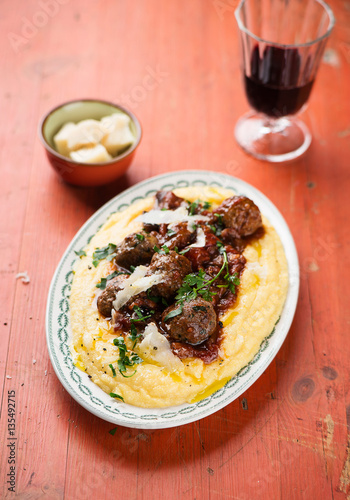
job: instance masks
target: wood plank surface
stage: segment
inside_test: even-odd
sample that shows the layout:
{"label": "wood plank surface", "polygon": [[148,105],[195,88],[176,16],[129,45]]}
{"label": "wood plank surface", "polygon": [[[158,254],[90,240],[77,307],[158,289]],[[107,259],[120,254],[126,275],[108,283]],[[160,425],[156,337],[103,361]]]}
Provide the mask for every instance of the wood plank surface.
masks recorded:
{"label": "wood plank surface", "polygon": [[[349,294],[350,98],[350,2],[337,0],[330,1],[337,20],[304,117],[313,132],[313,142],[306,156],[287,165],[273,165],[257,161],[243,153],[232,138],[235,121],[248,109],[241,81],[238,37],[233,13],[237,0],[152,0],[84,2],[80,0],[1,1],[0,32],[0,138],[1,198],[0,244],[1,260],[0,315],[1,451],[0,458],[1,498],[47,499],[236,499],[350,499],[350,389]],[[301,266],[300,298],[292,328],[277,357],[261,377],[239,399],[213,415],[192,424],[165,430],[138,430],[119,427],[113,437],[108,431],[114,426],[95,417],[78,405],[62,387],[52,368],[46,347],[44,318],[49,284],[60,258],[73,236],[90,215],[120,191],[155,174],[188,169],[212,170],[237,176],[263,191],[284,215],[295,238]],[[138,115],[143,127],[143,139],[130,169],[120,180],[102,188],[77,188],[62,183],[50,167],[37,136],[38,121],[47,110],[66,100],[82,97],[99,97],[124,104]],[[8,391],[15,391],[16,403],[16,481],[15,492],[9,491]],[[27,270],[31,283],[16,280],[16,274]]]}

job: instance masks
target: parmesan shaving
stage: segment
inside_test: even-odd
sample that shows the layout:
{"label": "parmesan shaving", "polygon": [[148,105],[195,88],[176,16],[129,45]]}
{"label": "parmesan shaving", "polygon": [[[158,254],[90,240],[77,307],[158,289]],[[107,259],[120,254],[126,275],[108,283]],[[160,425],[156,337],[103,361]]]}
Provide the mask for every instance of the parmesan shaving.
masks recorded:
{"label": "parmesan shaving", "polygon": [[116,294],[116,298],[113,303],[114,309],[118,311],[121,307],[126,304],[131,297],[135,295],[145,291],[153,286],[158,284],[164,280],[164,276],[161,274],[155,274],[151,276],[145,276],[148,269],[146,266],[141,265],[136,267],[134,271],[127,279],[123,281],[121,285],[124,288]]}
{"label": "parmesan shaving", "polygon": [[205,234],[202,228],[197,228],[196,241],[196,242],[190,245],[189,246],[188,248],[204,247],[206,243],[206,239]]}
{"label": "parmesan shaving", "polygon": [[155,323],[149,323],[145,329],[143,334],[144,338],[139,346],[139,352],[141,356],[160,364],[172,372],[183,368],[183,365],[179,358],[172,353],[170,344],[166,338],[159,331]]}
{"label": "parmesan shaving", "polygon": [[193,231],[193,226],[197,220],[209,220],[209,217],[204,215],[196,215],[192,216],[188,214],[188,210],[184,206],[180,206],[175,210],[151,210],[143,214],[136,218],[136,220],[140,220],[144,223],[153,224],[172,224],[182,222],[189,222],[189,229]]}

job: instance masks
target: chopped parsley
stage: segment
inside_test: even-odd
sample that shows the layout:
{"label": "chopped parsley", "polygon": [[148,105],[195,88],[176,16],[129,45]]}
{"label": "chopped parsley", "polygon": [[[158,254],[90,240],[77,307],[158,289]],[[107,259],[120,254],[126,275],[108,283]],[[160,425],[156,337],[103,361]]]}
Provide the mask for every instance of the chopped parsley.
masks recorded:
{"label": "chopped parsley", "polygon": [[139,306],[135,306],[133,309],[137,316],[137,318],[131,318],[130,320],[131,326],[130,330],[130,334],[129,336],[133,343],[132,349],[134,349],[138,339],[140,338],[141,334],[138,333],[135,323],[142,321],[144,321],[150,318],[151,318],[155,311],[153,310],[149,311],[149,313],[144,314],[142,310]]}
{"label": "chopped parsley", "polygon": [[227,253],[224,244],[218,240],[217,245],[222,256],[223,254],[223,263],[218,273],[213,278],[207,279],[204,269],[200,269],[197,273],[193,273],[186,275],[175,297],[178,307],[170,312],[164,319],[164,321],[182,313],[182,309],[184,302],[193,300],[200,296],[207,301],[212,301],[213,296],[217,294],[211,291],[210,287],[220,276],[225,269],[227,271],[223,277],[226,283],[223,285],[216,285],[219,287],[224,287],[229,289],[233,293],[235,293],[236,288],[240,283],[237,272],[230,276],[229,271]]}
{"label": "chopped parsley", "polygon": [[145,238],[145,236],[141,233],[136,233],[136,237],[139,241],[143,241]]}
{"label": "chopped parsley", "polygon": [[224,223],[222,214],[217,213],[213,213],[216,218],[217,219],[215,225],[209,225],[209,226],[214,234],[218,237],[220,237],[223,229],[225,228],[225,224]]}
{"label": "chopped parsley", "polygon": [[211,206],[211,202],[205,201],[203,204],[203,208],[204,210],[208,210]]}
{"label": "chopped parsley", "polygon": [[164,321],[166,321],[182,313],[183,307],[181,303],[179,306],[171,311],[165,316]]}
{"label": "chopped parsley", "polygon": [[161,247],[165,254],[169,254],[169,250],[170,251],[167,245],[165,244],[163,244],[162,247]]}
{"label": "chopped parsley", "polygon": [[135,325],[134,322],[131,322],[130,337],[130,338],[133,342],[133,349],[135,346],[137,341],[140,337],[140,334],[139,334]]}
{"label": "chopped parsley", "polygon": [[157,253],[161,255],[169,254],[169,250],[170,251],[167,245],[165,243],[160,249],[156,244],[153,248],[153,250]]}
{"label": "chopped parsley", "polygon": [[[109,395],[114,398],[117,399],[118,399],[124,402],[124,398],[121,396],[115,393],[111,392]],[[116,428],[108,432],[113,435],[114,435],[114,434],[116,430]]]}
{"label": "chopped parsley", "polygon": [[128,273],[126,272],[128,271],[122,272],[115,271],[109,275],[105,278],[101,278],[100,282],[96,284],[96,287],[102,290],[103,290],[106,288],[107,284],[108,281],[119,275]]}
{"label": "chopped parsley", "polygon": [[136,370],[132,373],[130,375],[126,375],[127,369],[129,367],[135,367],[133,366],[140,363],[144,361],[135,353],[128,351],[128,350],[123,337],[118,337],[113,340],[114,345],[119,349],[118,369],[122,376],[126,378],[133,376],[136,372]]}
{"label": "chopped parsley", "polygon": [[236,290],[236,285],[237,287],[240,283],[240,279],[238,277],[238,273],[236,272],[232,275],[231,276],[228,272],[224,277],[224,278],[230,291],[234,294],[235,294]]}
{"label": "chopped parsley", "polygon": [[111,364],[109,364],[109,366],[111,369],[113,376],[114,378],[116,376],[116,372],[114,366]]}
{"label": "chopped parsley", "polygon": [[190,202],[189,211],[189,215],[193,216],[194,215],[197,213],[201,213],[203,210],[207,210],[211,207],[211,203],[207,201],[204,201],[204,202],[198,199],[197,200],[191,203]]}
{"label": "chopped parsley", "polygon": [[218,274],[218,275],[211,279],[207,279],[204,270],[200,269],[198,273],[192,273],[187,275],[184,279],[182,285],[179,289],[175,298],[178,303],[182,304],[186,301],[190,301],[196,299],[199,294],[204,300],[211,301],[213,296],[215,293],[210,291],[210,286],[215,280],[219,276],[223,269],[223,266]]}
{"label": "chopped parsley", "polygon": [[214,213],[215,217],[218,219],[218,223],[221,225],[224,225],[223,218],[222,214],[216,213]]}
{"label": "chopped parsley", "polygon": [[154,312],[156,311],[152,310],[148,312],[150,313],[144,315],[142,309],[138,306],[134,306],[133,310],[136,314],[137,315],[137,319],[133,319],[130,321],[135,322],[137,322],[145,320],[151,317]]}
{"label": "chopped parsley", "polygon": [[92,264],[93,262],[94,267],[97,267],[100,261],[105,259],[109,261],[111,261],[116,255],[116,245],[112,243],[110,243],[105,247],[101,248],[97,248],[93,254],[93,259]]}
{"label": "chopped parsley", "polygon": [[81,257],[86,256],[86,252],[83,250],[79,250],[81,251],[75,251],[75,253],[78,257],[83,258]]}

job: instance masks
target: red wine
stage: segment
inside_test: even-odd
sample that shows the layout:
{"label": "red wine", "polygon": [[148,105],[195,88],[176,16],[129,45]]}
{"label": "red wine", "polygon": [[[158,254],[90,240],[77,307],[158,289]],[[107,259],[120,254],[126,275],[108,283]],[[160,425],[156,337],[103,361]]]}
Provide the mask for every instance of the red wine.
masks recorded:
{"label": "red wine", "polygon": [[273,117],[279,117],[294,114],[301,109],[308,99],[313,85],[313,80],[307,80],[307,74],[301,75],[300,70],[300,56],[297,49],[292,49],[268,46],[264,50],[262,57],[260,57],[257,45],[252,52],[251,63],[251,76],[245,75],[245,88],[247,97],[250,104],[257,111]]}

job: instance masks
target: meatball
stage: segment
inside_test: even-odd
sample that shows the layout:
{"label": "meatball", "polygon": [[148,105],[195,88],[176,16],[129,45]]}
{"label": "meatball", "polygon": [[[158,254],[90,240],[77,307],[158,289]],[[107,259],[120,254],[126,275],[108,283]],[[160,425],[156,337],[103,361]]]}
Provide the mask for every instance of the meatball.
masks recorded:
{"label": "meatball", "polygon": [[188,245],[192,242],[193,237],[195,233],[189,231],[187,222],[180,222],[175,224],[174,224],[169,228],[167,233],[164,238],[165,242],[169,249],[174,249],[176,246],[180,250],[184,249]]}
{"label": "meatball", "polygon": [[201,298],[197,298],[191,301],[184,302],[181,314],[175,316],[167,320],[165,319],[168,314],[179,306],[175,305],[168,308],[163,312],[162,319],[164,330],[169,333],[173,340],[185,342],[195,345],[199,344],[206,340],[215,332],[217,324],[217,317],[213,305],[209,302]]}
{"label": "meatball", "polygon": [[157,209],[168,209],[173,210],[177,208],[183,204],[184,203],[186,204],[185,199],[181,198],[176,195],[171,191],[158,191],[155,196],[156,200],[155,207]]}
{"label": "meatball", "polygon": [[117,247],[115,261],[121,267],[128,269],[132,266],[136,266],[149,263],[154,253],[154,248],[158,243],[157,237],[144,231],[128,235]]}
{"label": "meatball", "polygon": [[106,317],[111,317],[112,314],[113,302],[116,298],[116,294],[122,289],[122,282],[129,276],[126,274],[121,274],[110,280],[105,289],[99,296],[97,300],[97,307],[100,314]]}
{"label": "meatball", "polygon": [[152,294],[161,296],[166,299],[170,299],[180,287],[185,276],[192,272],[190,261],[184,256],[179,254],[174,251],[169,251],[169,254],[163,254],[157,253],[153,255],[147,275],[151,275],[157,272],[157,274],[164,273],[165,276],[164,281],[152,287]]}
{"label": "meatball", "polygon": [[260,211],[253,201],[248,198],[241,196],[234,196],[227,199],[220,205],[216,211],[217,213],[221,214],[226,228],[230,228],[236,232],[236,238],[248,236],[254,233],[258,228],[262,226],[262,221]]}

